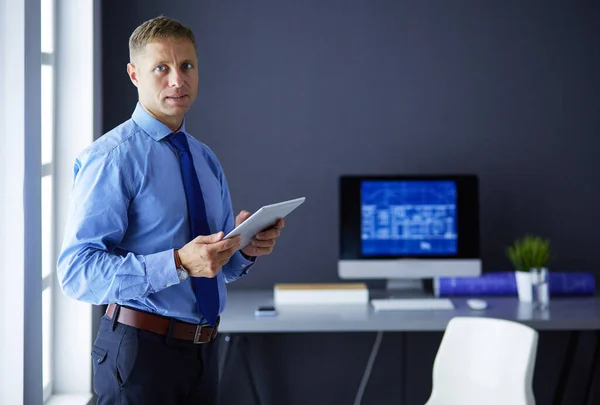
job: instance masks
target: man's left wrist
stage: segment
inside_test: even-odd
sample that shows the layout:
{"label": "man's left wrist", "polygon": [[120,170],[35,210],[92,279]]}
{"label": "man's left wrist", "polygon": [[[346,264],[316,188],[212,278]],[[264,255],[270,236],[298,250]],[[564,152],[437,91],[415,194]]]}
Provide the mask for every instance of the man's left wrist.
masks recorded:
{"label": "man's left wrist", "polygon": [[254,261],[256,260],[256,256],[250,256],[246,254],[242,251],[240,249],[240,252],[243,258],[249,261],[255,262]]}

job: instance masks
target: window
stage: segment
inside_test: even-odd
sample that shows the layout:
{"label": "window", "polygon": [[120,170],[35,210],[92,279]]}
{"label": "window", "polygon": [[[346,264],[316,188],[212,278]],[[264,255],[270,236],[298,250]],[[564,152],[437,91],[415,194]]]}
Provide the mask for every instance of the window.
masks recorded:
{"label": "window", "polygon": [[54,250],[54,172],[53,167],[55,126],[54,121],[55,112],[54,103],[55,96],[54,89],[55,76],[54,63],[54,15],[55,7],[54,0],[41,0],[41,142],[41,160],[42,165],[41,180],[41,208],[42,264],[41,268],[42,286],[42,378],[44,403],[52,394],[53,380],[52,376],[53,364],[52,346],[53,324],[53,292],[55,275]]}

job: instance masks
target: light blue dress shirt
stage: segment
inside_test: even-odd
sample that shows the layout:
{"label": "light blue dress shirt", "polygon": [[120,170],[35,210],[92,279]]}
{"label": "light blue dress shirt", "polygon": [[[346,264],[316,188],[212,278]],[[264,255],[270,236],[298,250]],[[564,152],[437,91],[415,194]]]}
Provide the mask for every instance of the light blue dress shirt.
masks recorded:
{"label": "light blue dress shirt", "polygon": [[[180,283],[174,261],[174,249],[182,247],[192,239],[184,188],[177,154],[165,138],[173,132],[168,127],[148,114],[144,108],[138,103],[131,118],[94,142],[81,153],[75,161],[69,213],[61,252],[57,264],[57,274],[63,292],[72,298],[97,305],[115,303],[193,323],[206,323],[196,308],[196,301],[190,278]],[[209,226],[212,233],[232,230],[235,224],[230,195],[222,168],[214,153],[204,144],[187,134],[184,123],[180,130],[186,133],[203,194]],[[226,283],[233,281],[245,274],[253,263],[237,251],[217,275],[221,313],[226,303]]]}

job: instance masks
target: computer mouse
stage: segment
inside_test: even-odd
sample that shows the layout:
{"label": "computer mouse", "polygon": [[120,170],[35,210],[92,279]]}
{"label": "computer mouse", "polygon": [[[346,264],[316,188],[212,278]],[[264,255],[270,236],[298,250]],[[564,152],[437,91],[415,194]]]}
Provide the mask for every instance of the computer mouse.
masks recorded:
{"label": "computer mouse", "polygon": [[483,310],[487,308],[489,304],[485,301],[481,299],[468,299],[466,302],[469,307],[473,310]]}

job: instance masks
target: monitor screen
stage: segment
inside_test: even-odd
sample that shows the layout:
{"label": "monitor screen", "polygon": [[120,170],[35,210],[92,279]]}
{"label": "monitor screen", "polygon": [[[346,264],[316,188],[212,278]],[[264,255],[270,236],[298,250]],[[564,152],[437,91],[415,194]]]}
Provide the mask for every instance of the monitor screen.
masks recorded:
{"label": "monitor screen", "polygon": [[443,276],[473,276],[481,273],[481,264],[479,244],[479,209],[477,176],[471,174],[453,175],[346,175],[340,177],[339,192],[340,228],[338,272],[341,278],[431,278]]}
{"label": "monitor screen", "polygon": [[361,186],[361,230],[362,254],[366,256],[373,255],[406,255],[452,255],[457,253],[456,209],[456,184],[451,181],[362,181]]}
{"label": "monitor screen", "polygon": [[366,176],[349,175],[340,177],[340,258],[346,260],[386,260],[404,258],[440,259],[445,258],[479,258],[479,217],[477,176],[471,175],[410,175]]}
{"label": "monitor screen", "polygon": [[401,256],[453,255],[457,254],[457,212],[456,208],[457,198],[456,184],[452,181],[420,181],[361,181],[361,242],[363,255],[390,256]]}

